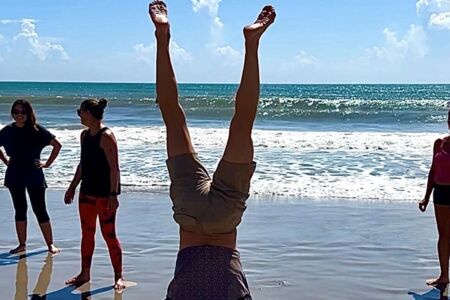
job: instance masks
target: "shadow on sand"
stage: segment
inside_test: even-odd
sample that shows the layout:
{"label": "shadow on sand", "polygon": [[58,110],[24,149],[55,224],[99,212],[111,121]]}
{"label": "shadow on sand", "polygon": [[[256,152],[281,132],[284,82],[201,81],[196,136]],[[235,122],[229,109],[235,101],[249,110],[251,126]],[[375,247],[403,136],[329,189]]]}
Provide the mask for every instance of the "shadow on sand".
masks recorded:
{"label": "shadow on sand", "polygon": [[[29,299],[34,300],[42,299],[49,300],[88,300],[91,296],[113,290],[113,285],[100,288],[91,291],[89,282],[80,287],[67,286],[56,291],[48,292],[47,291],[51,281],[53,266],[53,255],[46,250],[37,252],[29,253],[22,255],[17,255],[11,258],[5,254],[0,254],[0,259],[6,257],[7,259],[12,261],[7,264],[17,263],[16,282],[15,300]],[[34,288],[31,295],[28,295],[28,274],[27,257],[43,253],[44,252],[48,253]],[[122,300],[122,295],[115,293],[113,300]]]}
{"label": "shadow on sand", "polygon": [[444,284],[443,285],[439,285],[427,292],[421,295],[414,292],[409,292],[408,294],[412,296],[414,300],[436,300],[434,299],[443,300],[449,300],[448,294],[448,290],[449,286]]}
{"label": "shadow on sand", "polygon": [[29,257],[35,256],[49,251],[46,249],[44,250],[39,250],[31,252],[23,252],[19,254],[10,254],[9,252],[3,253],[0,254],[0,266],[5,266],[19,263],[20,260]]}
{"label": "shadow on sand", "polygon": [[[113,286],[108,286],[100,288],[94,290],[90,290],[90,284],[86,284],[79,288],[77,288],[72,286],[68,286],[56,291],[51,292],[46,294],[34,294],[30,295],[30,300],[90,300],[91,296],[109,291],[113,289]],[[115,293],[114,300],[122,300],[122,295]],[[73,292],[78,291],[78,294]]]}

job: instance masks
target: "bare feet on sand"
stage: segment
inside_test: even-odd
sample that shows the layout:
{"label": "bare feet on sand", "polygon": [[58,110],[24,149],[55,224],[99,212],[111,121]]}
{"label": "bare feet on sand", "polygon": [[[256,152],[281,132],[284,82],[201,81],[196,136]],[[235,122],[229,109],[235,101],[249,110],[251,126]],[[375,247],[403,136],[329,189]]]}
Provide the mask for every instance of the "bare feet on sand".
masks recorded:
{"label": "bare feet on sand", "polygon": [[91,276],[80,273],[80,274],[71,278],[65,282],[66,285],[75,286],[75,287],[79,287],[86,283],[90,281],[90,277]]}
{"label": "bare feet on sand", "polygon": [[438,277],[440,278],[435,278],[427,280],[426,283],[428,285],[432,286],[445,285],[449,283],[449,279]]}
{"label": "bare feet on sand", "polygon": [[18,253],[26,251],[26,244],[20,244],[15,248],[10,250],[9,253],[12,254],[18,254]]}
{"label": "bare feet on sand", "polygon": [[270,4],[264,7],[254,23],[244,27],[244,34],[246,41],[259,41],[260,38],[265,31],[275,20],[276,15],[275,10]]}
{"label": "bare feet on sand", "polygon": [[117,279],[115,283],[114,288],[117,294],[118,292],[119,294],[123,292],[123,291],[126,287],[125,282],[122,277],[121,277]]}

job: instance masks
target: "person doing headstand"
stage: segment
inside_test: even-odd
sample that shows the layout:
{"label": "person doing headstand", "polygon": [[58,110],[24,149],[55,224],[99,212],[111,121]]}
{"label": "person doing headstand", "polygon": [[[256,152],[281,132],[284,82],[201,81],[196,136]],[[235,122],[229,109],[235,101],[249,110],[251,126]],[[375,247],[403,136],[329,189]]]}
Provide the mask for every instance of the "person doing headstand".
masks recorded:
{"label": "person doing headstand", "polygon": [[235,102],[235,112],[230,125],[228,140],[222,157],[212,179],[200,162],[191,141],[184,112],[178,100],[178,91],[169,51],[170,29],[166,4],[162,1],[152,1],[149,7],[150,17],[156,28],[155,34],[157,43],[156,52],[156,85],[157,101],[166,127],[168,160],[167,165],[171,181],[170,194],[173,204],[173,217],[180,227],[180,242],[174,277],[168,288],[167,299],[173,300],[184,299],[228,299],[233,300],[242,299],[251,299],[249,288],[240,261],[240,255],[237,249],[237,227],[246,208],[246,201],[249,196],[250,181],[255,169],[253,144],[251,135],[258,105],[260,84],[259,75],[258,52],[259,41],[263,33],[275,20],[275,9],[271,6],[265,6],[254,23],[244,27],[245,49],[245,57],[243,71]]}

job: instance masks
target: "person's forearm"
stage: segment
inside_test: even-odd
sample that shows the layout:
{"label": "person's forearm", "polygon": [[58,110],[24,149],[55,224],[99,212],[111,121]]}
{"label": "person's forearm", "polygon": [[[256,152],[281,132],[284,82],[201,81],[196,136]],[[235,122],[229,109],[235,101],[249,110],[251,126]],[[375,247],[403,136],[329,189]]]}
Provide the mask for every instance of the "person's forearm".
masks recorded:
{"label": "person's forearm", "polygon": [[119,191],[119,183],[120,169],[119,171],[117,167],[114,171],[114,169],[111,170],[110,175],[110,181],[111,185],[110,192],[112,194],[117,194]]}
{"label": "person's forearm", "polygon": [[427,183],[427,187],[425,197],[426,200],[429,200],[430,197],[434,186],[434,167],[432,166],[429,173]]}
{"label": "person's forearm", "polygon": [[50,167],[56,158],[59,154],[61,147],[62,146],[54,146],[49,157],[46,162],[46,167]]}
{"label": "person's forearm", "polygon": [[8,160],[3,152],[3,151],[0,150],[0,160],[6,165],[8,165]]}
{"label": "person's forearm", "polygon": [[113,135],[105,136],[103,140],[101,146],[103,148],[109,166],[110,172],[110,192],[109,190],[111,196],[117,195],[119,191],[119,181],[120,171],[119,166],[118,155],[117,144]]}
{"label": "person's forearm", "polygon": [[77,168],[76,172],[69,187],[71,189],[76,189],[81,180],[81,165],[79,164]]}

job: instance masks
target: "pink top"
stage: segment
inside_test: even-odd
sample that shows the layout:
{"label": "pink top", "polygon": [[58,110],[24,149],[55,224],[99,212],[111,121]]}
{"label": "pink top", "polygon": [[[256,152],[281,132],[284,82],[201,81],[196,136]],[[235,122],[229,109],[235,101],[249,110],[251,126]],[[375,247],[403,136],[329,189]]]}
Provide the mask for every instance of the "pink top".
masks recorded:
{"label": "pink top", "polygon": [[446,184],[450,184],[450,153],[444,150],[444,144],[446,143],[446,139],[445,139],[441,142],[440,149],[435,155],[434,158],[435,172],[434,177],[434,181],[435,183]]}

